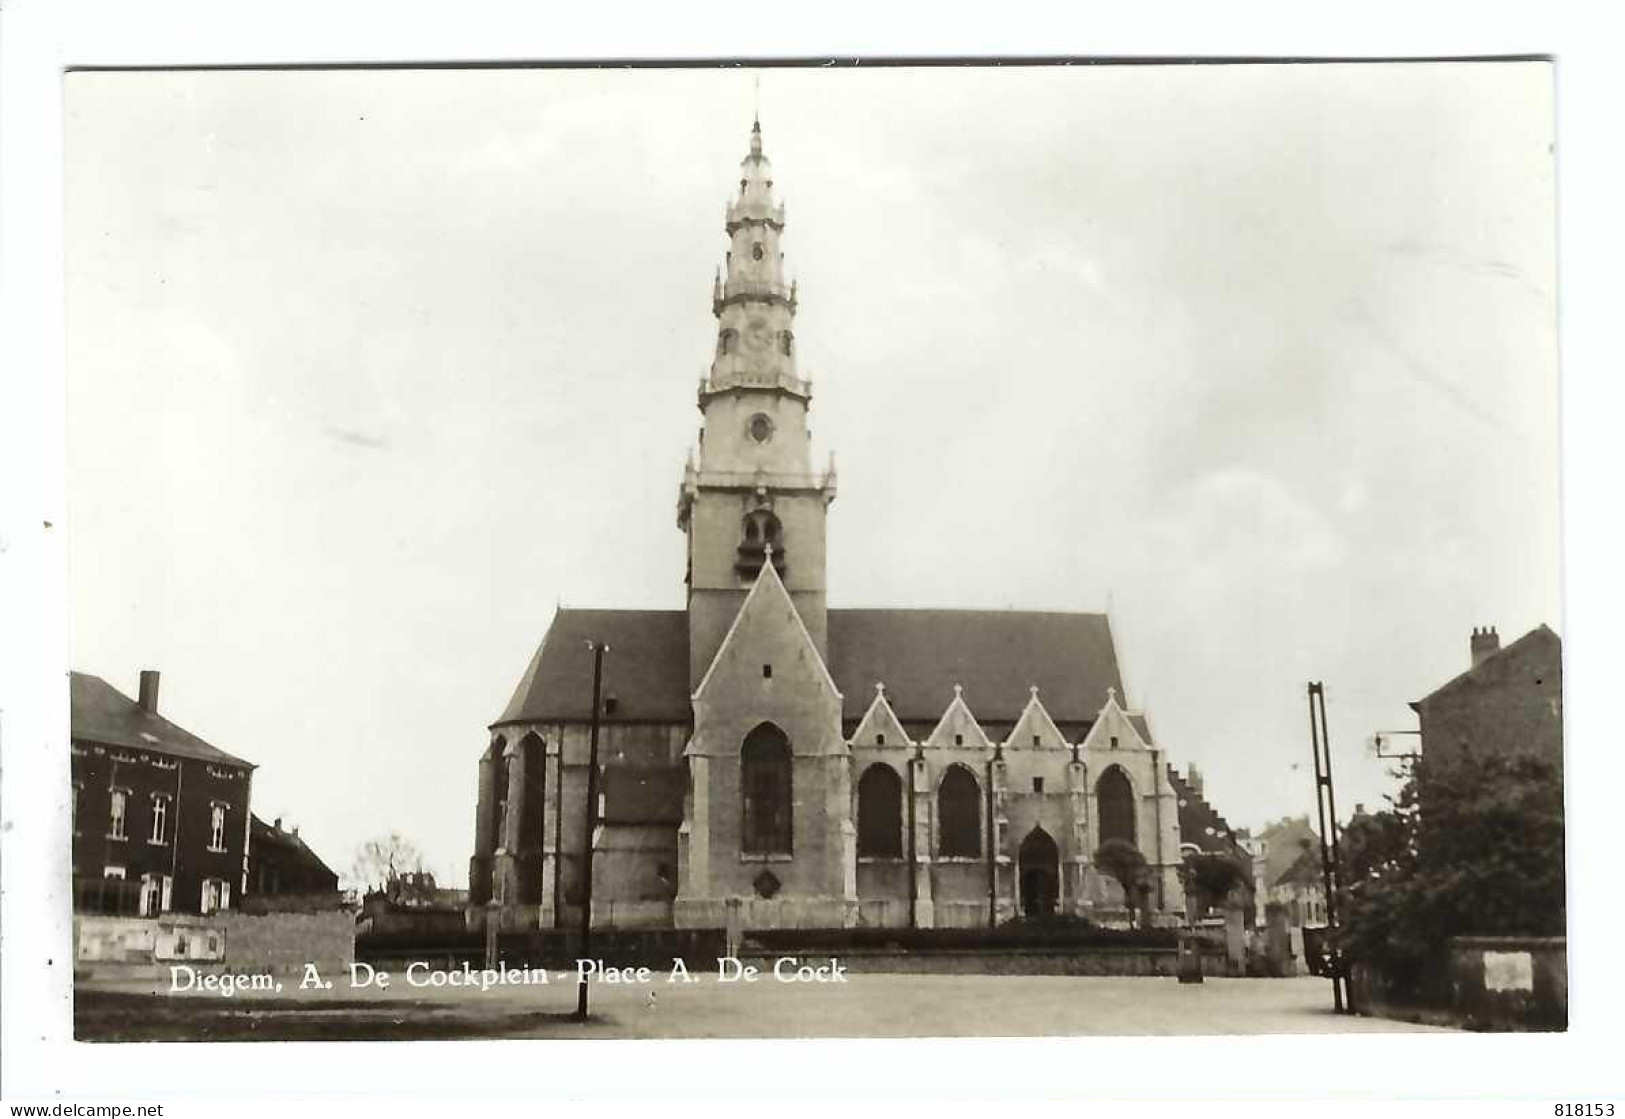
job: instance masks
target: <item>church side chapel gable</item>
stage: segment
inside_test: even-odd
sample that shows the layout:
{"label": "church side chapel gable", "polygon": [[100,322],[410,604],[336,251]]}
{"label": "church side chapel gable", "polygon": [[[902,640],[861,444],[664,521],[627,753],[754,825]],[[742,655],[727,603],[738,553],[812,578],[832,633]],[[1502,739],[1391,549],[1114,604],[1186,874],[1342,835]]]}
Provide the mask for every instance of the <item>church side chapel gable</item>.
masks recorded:
{"label": "church side chapel gable", "polygon": [[1008,751],[1028,749],[1067,750],[1070,744],[1041,701],[1038,686],[1030,686],[1030,698],[1020,717],[1004,741],[1004,748]]}
{"label": "church side chapel gable", "polygon": [[977,720],[964,699],[962,685],[955,684],[953,697],[936,726],[925,739],[924,746],[928,753],[935,751],[976,751],[985,754],[992,750],[994,745]]}
{"label": "church side chapel gable", "polygon": [[1151,749],[1151,744],[1142,734],[1129,713],[1122,708],[1113,689],[1090,730],[1081,743],[1082,751],[1107,755],[1124,751],[1145,751]]}
{"label": "church side chapel gable", "polygon": [[905,750],[914,744],[886,697],[883,683],[876,685],[875,696],[863,718],[850,737],[850,745],[855,750]]}

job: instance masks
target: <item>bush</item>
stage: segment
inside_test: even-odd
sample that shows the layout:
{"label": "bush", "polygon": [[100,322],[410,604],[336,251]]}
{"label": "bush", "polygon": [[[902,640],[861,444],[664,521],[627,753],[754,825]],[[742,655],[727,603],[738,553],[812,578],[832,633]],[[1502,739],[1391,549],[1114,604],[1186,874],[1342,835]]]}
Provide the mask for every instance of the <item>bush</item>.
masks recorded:
{"label": "bush", "polygon": [[1465,755],[1442,761],[1418,760],[1390,810],[1353,819],[1342,834],[1339,947],[1350,961],[1369,961],[1401,980],[1416,980],[1440,955],[1450,937],[1461,935],[1562,935],[1566,925],[1562,788],[1560,767],[1544,758],[1524,755],[1479,757]]}

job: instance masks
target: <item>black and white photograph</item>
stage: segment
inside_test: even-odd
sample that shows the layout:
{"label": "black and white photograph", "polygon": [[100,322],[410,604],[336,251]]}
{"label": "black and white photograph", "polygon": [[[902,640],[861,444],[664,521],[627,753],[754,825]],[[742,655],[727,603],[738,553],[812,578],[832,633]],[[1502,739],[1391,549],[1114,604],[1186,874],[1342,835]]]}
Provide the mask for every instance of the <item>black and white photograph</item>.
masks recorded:
{"label": "black and white photograph", "polygon": [[1110,1039],[1401,1038],[1412,1059],[1570,1032],[1573,781],[1602,741],[1565,730],[1564,361],[1560,361],[1558,71],[1552,57],[1504,54],[1453,58],[773,58],[68,68],[61,76],[61,503],[44,526],[62,550],[61,738],[22,743],[0,705],[8,778],[57,822],[39,851],[74,1053],[166,1073],[172,1054],[412,1053],[547,1041],[525,1061],[628,1043],[701,1041],[700,1055],[765,1040]]}
{"label": "black and white photograph", "polygon": [[[75,1018],[82,1040],[508,1036],[666,1037],[1179,1034],[1462,1028],[1562,1029],[1566,991],[1551,65],[1541,62],[1306,66],[578,69],[78,73],[67,77],[68,377]],[[1181,983],[1219,986],[1196,1010]]]}

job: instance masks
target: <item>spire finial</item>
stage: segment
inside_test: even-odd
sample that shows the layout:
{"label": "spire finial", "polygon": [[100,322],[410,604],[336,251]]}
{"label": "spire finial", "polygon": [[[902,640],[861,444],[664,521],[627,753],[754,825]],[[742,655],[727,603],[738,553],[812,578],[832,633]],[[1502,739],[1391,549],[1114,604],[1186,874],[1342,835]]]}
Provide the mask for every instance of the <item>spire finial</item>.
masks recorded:
{"label": "spire finial", "polygon": [[953,687],[955,699],[962,698],[962,684],[956,683]]}
{"label": "spire finial", "polygon": [[875,685],[877,696],[883,698],[885,693],[885,686],[883,682],[877,682]]}
{"label": "spire finial", "polygon": [[1029,689],[1030,697],[1035,701],[1038,697],[1039,689],[1037,685],[1030,685]]}
{"label": "spire finial", "polygon": [[1115,703],[1117,700],[1117,691],[1115,686],[1108,686],[1108,697],[1109,701]]}

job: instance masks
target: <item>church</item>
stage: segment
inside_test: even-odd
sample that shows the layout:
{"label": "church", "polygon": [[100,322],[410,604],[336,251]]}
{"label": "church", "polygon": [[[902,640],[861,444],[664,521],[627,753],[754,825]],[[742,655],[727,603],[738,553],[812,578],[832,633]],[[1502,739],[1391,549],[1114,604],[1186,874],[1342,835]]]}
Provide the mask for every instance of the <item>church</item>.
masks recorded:
{"label": "church", "polygon": [[468,923],[510,930],[578,927],[584,898],[589,739],[593,720],[593,641],[607,645],[600,723],[597,823],[591,838],[591,922],[598,928],[978,927],[1064,915],[1120,924],[1128,918],[1122,887],[1094,859],[1108,840],[1136,848],[1150,873],[1142,904],[1158,924],[1183,919],[1182,853],[1231,847],[1230,828],[1203,800],[1194,767],[1183,777],[1167,761],[1142,714],[1127,709],[1111,630],[1105,614],[829,607],[825,579],[828,512],[838,493],[835,466],[814,467],[809,439],[810,382],[799,375],[794,327],[799,292],[783,275],[784,218],[757,121],[724,226],[730,243],[711,295],[717,330],[714,358],[697,388],[704,429],[681,477],[675,521],[686,537],[686,610],[559,609],[481,753]]}

